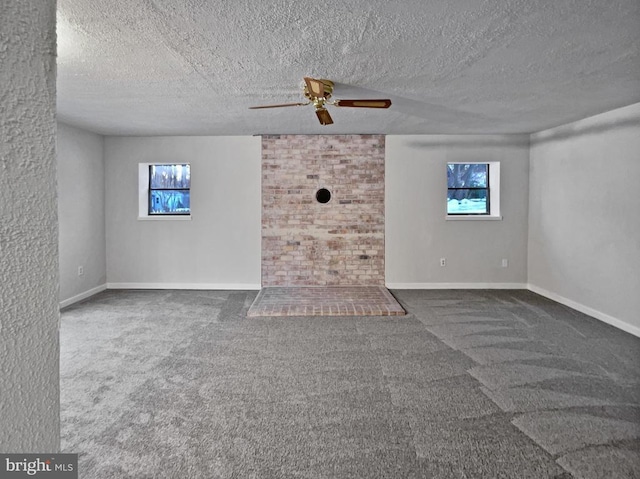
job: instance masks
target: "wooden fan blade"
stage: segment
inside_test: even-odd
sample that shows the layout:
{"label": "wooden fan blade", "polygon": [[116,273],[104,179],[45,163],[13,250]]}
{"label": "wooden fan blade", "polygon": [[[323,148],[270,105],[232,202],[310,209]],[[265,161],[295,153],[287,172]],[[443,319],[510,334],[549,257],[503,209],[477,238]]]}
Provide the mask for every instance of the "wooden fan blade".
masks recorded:
{"label": "wooden fan blade", "polygon": [[364,99],[360,100],[336,100],[333,104],[334,106],[343,107],[372,108],[389,108],[391,105],[391,100],[387,99]]}
{"label": "wooden fan blade", "polygon": [[328,111],[324,108],[320,108],[316,109],[316,114],[319,120],[322,125],[326,125],[333,124],[333,121]]}
{"label": "wooden fan blade", "polygon": [[255,109],[276,108],[284,107],[297,106],[304,106],[310,104],[309,102],[305,103],[295,103],[281,104],[269,105],[259,106],[249,107],[249,109]]}
{"label": "wooden fan blade", "polygon": [[304,80],[307,86],[307,88],[311,96],[318,98],[323,98],[325,94],[324,91],[324,85],[321,81],[308,77],[304,77]]}

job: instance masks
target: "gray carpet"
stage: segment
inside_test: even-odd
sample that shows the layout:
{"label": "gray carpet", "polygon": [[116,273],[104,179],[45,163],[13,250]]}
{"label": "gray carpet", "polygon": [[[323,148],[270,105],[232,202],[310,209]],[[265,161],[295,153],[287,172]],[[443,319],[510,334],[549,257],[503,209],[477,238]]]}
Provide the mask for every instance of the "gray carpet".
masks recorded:
{"label": "gray carpet", "polygon": [[63,311],[61,331],[61,391],[62,441],[64,452],[80,453],[80,478],[640,478],[640,339],[527,291],[393,291],[409,314],[402,317],[308,317],[246,318],[247,310],[258,292],[216,291],[108,291]]}

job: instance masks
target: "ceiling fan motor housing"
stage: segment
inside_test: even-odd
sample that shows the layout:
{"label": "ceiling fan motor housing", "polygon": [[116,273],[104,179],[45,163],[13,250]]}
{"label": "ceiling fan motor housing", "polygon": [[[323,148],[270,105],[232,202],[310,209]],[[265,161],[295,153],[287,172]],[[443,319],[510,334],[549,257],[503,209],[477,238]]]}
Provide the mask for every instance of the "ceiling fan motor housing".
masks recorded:
{"label": "ceiling fan motor housing", "polygon": [[[326,101],[331,97],[333,90],[334,84],[332,81],[325,79],[318,79],[317,82],[322,82],[324,89],[324,93],[323,97]],[[313,92],[309,90],[309,85],[305,81],[304,88],[304,96],[312,102],[319,97]]]}

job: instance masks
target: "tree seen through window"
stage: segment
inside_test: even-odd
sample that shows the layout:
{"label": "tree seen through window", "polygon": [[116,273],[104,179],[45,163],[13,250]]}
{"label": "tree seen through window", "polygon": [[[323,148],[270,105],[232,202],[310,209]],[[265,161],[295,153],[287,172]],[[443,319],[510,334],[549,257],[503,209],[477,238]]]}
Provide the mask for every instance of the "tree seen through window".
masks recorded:
{"label": "tree seen through window", "polygon": [[448,186],[447,203],[447,214],[452,215],[486,215],[490,214],[489,189],[489,164],[465,163],[449,163],[447,166],[447,182]]}
{"label": "tree seen through window", "polygon": [[162,164],[162,165],[149,165],[149,202],[148,215],[190,215],[190,164]]}

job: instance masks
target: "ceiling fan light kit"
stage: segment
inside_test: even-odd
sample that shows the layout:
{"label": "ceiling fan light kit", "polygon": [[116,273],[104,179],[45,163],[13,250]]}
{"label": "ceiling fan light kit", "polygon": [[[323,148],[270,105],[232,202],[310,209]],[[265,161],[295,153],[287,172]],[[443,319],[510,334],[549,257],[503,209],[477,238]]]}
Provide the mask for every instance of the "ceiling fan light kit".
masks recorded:
{"label": "ceiling fan light kit", "polygon": [[250,109],[255,109],[276,108],[294,106],[303,106],[313,104],[319,121],[321,125],[329,125],[334,123],[325,105],[327,104],[339,107],[368,108],[389,108],[391,105],[391,100],[387,99],[369,99],[341,100],[329,101],[333,92],[334,83],[326,79],[316,79],[309,77],[304,77],[303,95],[309,100],[305,103],[294,103],[267,105],[250,107]]}

